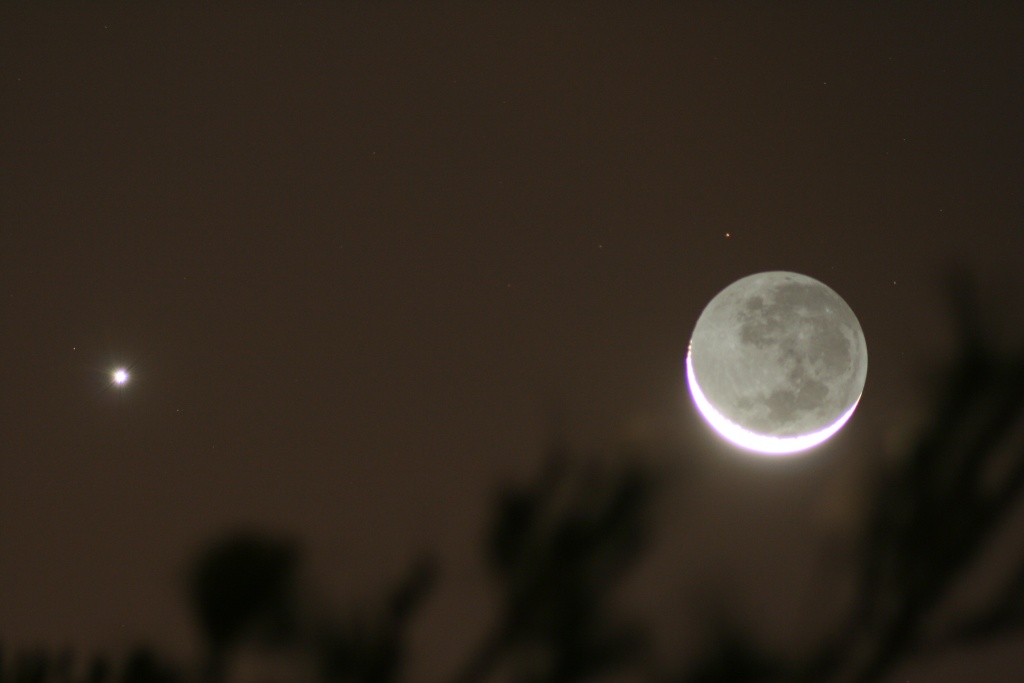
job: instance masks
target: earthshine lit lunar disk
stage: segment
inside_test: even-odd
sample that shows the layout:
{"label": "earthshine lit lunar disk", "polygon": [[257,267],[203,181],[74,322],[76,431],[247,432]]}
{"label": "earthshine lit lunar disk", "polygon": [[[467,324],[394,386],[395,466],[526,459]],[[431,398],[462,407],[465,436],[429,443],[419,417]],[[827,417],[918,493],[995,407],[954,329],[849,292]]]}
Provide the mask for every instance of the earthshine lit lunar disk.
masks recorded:
{"label": "earthshine lit lunar disk", "polygon": [[860,398],[866,378],[867,354],[864,336],[856,316],[841,297],[821,282],[797,273],[777,271],[754,274],[734,283],[715,296],[697,320],[686,359],[687,382],[696,405],[709,424],[726,439],[746,449],[770,455],[792,454],[818,445],[836,433],[852,415]]}

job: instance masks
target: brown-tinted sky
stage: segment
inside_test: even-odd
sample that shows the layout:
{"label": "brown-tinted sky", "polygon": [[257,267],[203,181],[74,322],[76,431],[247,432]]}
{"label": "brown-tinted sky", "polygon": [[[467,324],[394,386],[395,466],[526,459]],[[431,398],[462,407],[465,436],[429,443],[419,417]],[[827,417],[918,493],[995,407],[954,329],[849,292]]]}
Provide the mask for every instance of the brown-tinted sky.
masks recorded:
{"label": "brown-tinted sky", "polygon": [[[475,549],[494,483],[534,470],[556,405],[574,439],[606,442],[643,432],[671,441],[703,465],[664,520],[659,547],[631,601],[658,618],[666,652],[690,637],[695,587],[716,576],[731,576],[737,601],[776,633],[806,617],[813,552],[861,460],[899,435],[916,409],[922,373],[951,348],[938,277],[952,263],[975,272],[1001,324],[1019,330],[1024,301],[1024,12],[1011,4],[838,8],[834,5],[465,3],[426,8],[288,3],[194,8],[94,4],[0,9],[0,637],[13,644],[43,641],[118,648],[140,636],[187,653],[194,637],[180,594],[180,572],[198,543],[237,523],[261,523],[302,538],[317,580],[340,601],[383,584],[421,547],[438,547],[447,572],[416,633],[424,671],[444,671],[487,616],[487,590]],[[702,307],[738,277],[764,270],[795,270],[820,279],[846,298],[864,327],[870,358],[865,398],[847,430],[799,464],[753,464],[719,443],[693,415],[681,372],[687,340]],[[115,364],[131,366],[133,382],[121,392],[104,388]]]}

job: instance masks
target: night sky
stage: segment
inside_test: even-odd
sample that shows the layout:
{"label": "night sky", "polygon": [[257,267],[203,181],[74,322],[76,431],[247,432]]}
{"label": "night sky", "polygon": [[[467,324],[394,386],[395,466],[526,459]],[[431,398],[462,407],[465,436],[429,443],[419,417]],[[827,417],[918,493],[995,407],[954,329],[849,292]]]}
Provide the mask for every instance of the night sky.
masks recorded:
{"label": "night sky", "polygon": [[[953,267],[976,275],[989,319],[1010,338],[1024,330],[1024,11],[1018,3],[935,3],[839,10],[835,4],[537,3],[324,6],[294,3],[192,7],[92,3],[0,11],[0,639],[13,646],[47,643],[116,650],[143,638],[188,657],[199,643],[183,597],[182,575],[200,544],[239,525],[258,525],[299,538],[314,582],[342,606],[389,585],[421,548],[438,551],[444,574],[415,627],[415,673],[445,674],[488,621],[491,592],[477,549],[497,485],[535,473],[554,426],[581,447],[636,441],[670,445],[683,475],[660,519],[656,547],[627,591],[628,605],[658,623],[658,645],[670,660],[696,644],[709,586],[777,644],[793,643],[814,628],[832,576],[818,567],[818,549],[852,535],[864,472],[907,437],[936,366],[951,357],[954,336],[941,282]],[[869,349],[868,381],[858,412],[834,440],[796,460],[763,462],[723,444],[695,414],[682,374],[687,341],[704,304],[735,279],[765,270],[793,270],[821,280],[841,295],[860,319]],[[914,680],[1010,682],[1016,641],[921,664]],[[130,367],[131,383],[111,389],[110,372]]]}

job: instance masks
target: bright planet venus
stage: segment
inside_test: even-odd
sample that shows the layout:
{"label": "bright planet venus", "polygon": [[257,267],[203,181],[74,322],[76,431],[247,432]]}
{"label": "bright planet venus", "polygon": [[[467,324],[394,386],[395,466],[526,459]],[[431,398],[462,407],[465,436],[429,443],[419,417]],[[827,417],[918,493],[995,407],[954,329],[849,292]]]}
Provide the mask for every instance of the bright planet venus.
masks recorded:
{"label": "bright planet venus", "polygon": [[838,294],[819,281],[797,273],[779,271],[754,274],[734,282],[711,300],[696,323],[686,360],[687,381],[694,402],[705,419],[724,438],[745,449],[769,455],[782,455],[804,451],[825,441],[841,429],[856,409],[865,383],[867,368],[867,351],[862,329],[852,310]]}

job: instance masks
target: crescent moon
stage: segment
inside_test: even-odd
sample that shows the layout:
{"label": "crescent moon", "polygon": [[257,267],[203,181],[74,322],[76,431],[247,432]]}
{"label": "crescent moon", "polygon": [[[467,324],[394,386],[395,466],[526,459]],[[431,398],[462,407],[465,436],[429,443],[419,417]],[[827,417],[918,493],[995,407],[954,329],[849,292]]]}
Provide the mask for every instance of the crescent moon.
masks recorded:
{"label": "crescent moon", "polygon": [[701,390],[693,370],[691,349],[687,351],[686,366],[688,382],[694,402],[705,419],[717,432],[731,442],[745,449],[768,455],[788,455],[809,449],[824,442],[841,429],[853,414],[860,400],[860,394],[853,405],[836,421],[822,430],[807,434],[788,437],[778,437],[755,433],[733,422],[716,410]]}
{"label": "crescent moon", "polygon": [[829,439],[845,425],[859,404],[866,376],[867,354],[862,331],[853,311],[835,292],[819,281],[796,273],[770,272],[752,275],[735,282],[713,298],[697,321],[686,357],[686,377],[694,403],[708,424],[727,440],[743,448],[767,455],[781,455],[804,451]]}

